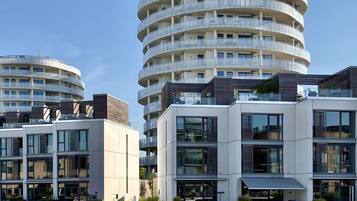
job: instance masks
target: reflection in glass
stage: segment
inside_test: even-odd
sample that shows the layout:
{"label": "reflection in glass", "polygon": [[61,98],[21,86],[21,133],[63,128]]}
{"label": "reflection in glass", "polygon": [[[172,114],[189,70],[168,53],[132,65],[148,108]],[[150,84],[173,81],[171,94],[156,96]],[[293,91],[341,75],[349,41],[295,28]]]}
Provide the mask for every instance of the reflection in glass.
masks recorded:
{"label": "reflection in glass", "polygon": [[350,112],[344,111],[341,112],[337,111],[314,111],[314,120],[313,131],[314,137],[318,137],[335,138],[337,139],[342,138],[352,138],[354,135],[354,116],[355,116],[354,112]]}
{"label": "reflection in glass", "polygon": [[87,151],[88,149],[88,131],[86,130],[68,130],[64,131],[59,131],[58,134],[58,146],[59,152],[78,151]]}
{"label": "reflection in glass", "polygon": [[7,161],[1,161],[1,180],[22,180],[23,176],[23,167],[22,160],[9,160]]}
{"label": "reflection in glass", "polygon": [[343,145],[325,144],[314,144],[314,157],[313,162],[314,172],[321,173],[350,173],[354,172],[355,167],[354,166],[354,145],[352,144]]}
{"label": "reflection in glass", "polygon": [[89,175],[89,166],[88,155],[70,155],[66,156],[59,156],[58,159],[58,175],[60,178],[67,177],[88,177]]}
{"label": "reflection in glass", "polygon": [[2,138],[0,139],[1,141],[0,145],[1,155],[3,157],[21,156],[22,156],[23,145],[22,138]]}
{"label": "reflection in glass", "polygon": [[253,139],[266,140],[282,140],[283,122],[282,124],[283,118],[283,116],[279,114],[243,114],[242,117],[242,138],[245,139],[249,140]]}
{"label": "reflection in glass", "polygon": [[176,122],[177,130],[177,140],[183,142],[183,141],[188,142],[216,142],[217,140],[217,118],[215,117],[177,117],[177,124]]}
{"label": "reflection in glass", "polygon": [[209,201],[213,201],[217,200],[217,182],[215,181],[178,181],[177,184],[177,195],[185,201],[196,201],[200,200]]}
{"label": "reflection in glass", "polygon": [[88,183],[84,182],[67,182],[63,183],[59,183],[58,185],[59,187],[58,191],[59,199],[61,201],[73,200],[80,201],[85,201],[87,200],[88,190]]}
{"label": "reflection in glass", "polygon": [[217,148],[178,148],[177,151],[177,174],[180,175],[208,175],[216,174],[217,170]]}
{"label": "reflection in glass", "polygon": [[1,200],[23,200],[23,191],[22,184],[2,184],[1,187]]}
{"label": "reflection in glass", "polygon": [[27,146],[28,154],[30,155],[41,154],[45,154],[52,153],[52,143],[53,145],[52,138],[52,134],[36,134],[34,135],[28,135],[27,138]]}
{"label": "reflection in glass", "polygon": [[29,201],[48,200],[52,200],[53,196],[53,185],[48,183],[41,183],[39,184],[28,184],[28,199]]}
{"label": "reflection in glass", "polygon": [[45,179],[52,178],[52,166],[53,166],[52,162],[52,158],[47,158],[37,159],[39,158],[33,159],[29,158],[28,161],[28,178],[31,179]]}
{"label": "reflection in glass", "polygon": [[349,197],[351,193],[353,193],[355,188],[355,184],[354,180],[314,180],[313,183],[313,192],[314,198],[323,198],[328,201],[349,201]]}
{"label": "reflection in glass", "polygon": [[283,169],[282,167],[283,165],[282,146],[263,146],[247,145],[243,145],[242,150],[242,169],[243,173],[266,173],[281,174]]}

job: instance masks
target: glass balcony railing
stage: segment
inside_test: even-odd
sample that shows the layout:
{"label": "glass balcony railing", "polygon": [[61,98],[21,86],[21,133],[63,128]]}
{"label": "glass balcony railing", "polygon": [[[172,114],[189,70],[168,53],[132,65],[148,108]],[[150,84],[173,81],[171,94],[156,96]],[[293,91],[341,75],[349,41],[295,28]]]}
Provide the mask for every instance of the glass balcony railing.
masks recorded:
{"label": "glass balcony railing", "polygon": [[347,97],[352,97],[352,90],[348,89],[322,89],[314,90],[308,89],[303,92],[299,94],[303,95],[306,98],[313,98],[334,97],[338,97],[342,98],[344,97],[349,98]]}
{"label": "glass balcony railing", "polygon": [[157,146],[157,138],[155,137],[150,137],[152,138],[141,139],[139,142],[140,148],[155,147]]}
{"label": "glass balcony railing", "polygon": [[233,97],[233,100],[236,101],[281,101],[281,96],[280,94],[276,94],[270,93],[271,94],[255,93],[245,93],[241,94],[238,94]]}
{"label": "glass balcony railing", "polygon": [[157,156],[144,156],[146,157],[141,157],[140,160],[140,166],[156,165],[157,163]]}
{"label": "glass balcony railing", "polygon": [[216,99],[212,97],[186,97],[183,96],[179,97],[175,97],[172,103],[173,104],[191,105],[215,105],[216,103]]}

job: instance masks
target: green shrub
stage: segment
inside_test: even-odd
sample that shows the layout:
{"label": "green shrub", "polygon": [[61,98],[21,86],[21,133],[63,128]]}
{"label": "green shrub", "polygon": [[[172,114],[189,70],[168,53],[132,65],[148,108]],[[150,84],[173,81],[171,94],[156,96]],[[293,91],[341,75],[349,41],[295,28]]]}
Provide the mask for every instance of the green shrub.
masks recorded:
{"label": "green shrub", "polygon": [[146,201],[159,201],[159,197],[150,197],[146,199],[148,200]]}
{"label": "green shrub", "polygon": [[179,197],[176,197],[172,200],[175,201],[181,201],[183,200]]}
{"label": "green shrub", "polygon": [[147,198],[145,198],[141,197],[140,199],[139,197],[139,201],[147,201]]}
{"label": "green shrub", "polygon": [[314,198],[313,201],[327,201],[325,199],[321,198]]}
{"label": "green shrub", "polygon": [[249,195],[244,195],[240,197],[239,196],[238,201],[252,201],[252,200]]}

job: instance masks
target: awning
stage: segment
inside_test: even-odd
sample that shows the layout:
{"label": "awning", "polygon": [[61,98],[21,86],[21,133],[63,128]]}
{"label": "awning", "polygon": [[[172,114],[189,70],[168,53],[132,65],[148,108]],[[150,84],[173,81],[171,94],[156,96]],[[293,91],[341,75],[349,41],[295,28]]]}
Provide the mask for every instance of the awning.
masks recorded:
{"label": "awning", "polygon": [[245,177],[247,178],[242,178],[242,180],[248,188],[248,189],[255,190],[305,190],[305,187],[294,179],[290,178],[263,178],[249,177]]}

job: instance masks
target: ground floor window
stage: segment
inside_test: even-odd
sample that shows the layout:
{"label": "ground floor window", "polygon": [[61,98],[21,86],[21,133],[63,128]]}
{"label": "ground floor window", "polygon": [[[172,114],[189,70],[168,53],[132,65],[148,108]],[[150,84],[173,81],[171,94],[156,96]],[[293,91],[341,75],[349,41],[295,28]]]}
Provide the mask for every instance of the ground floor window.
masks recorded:
{"label": "ground floor window", "polygon": [[204,201],[216,201],[217,199],[217,182],[215,181],[177,181],[177,195],[185,201],[199,201],[197,200]]}
{"label": "ground floor window", "polygon": [[353,180],[314,180],[313,183],[314,198],[323,198],[327,201],[352,201],[353,197],[352,195],[355,190],[355,181]]}
{"label": "ground floor window", "polygon": [[59,188],[58,190],[59,194],[59,200],[62,201],[87,201],[88,195],[88,183],[86,182],[63,182],[65,183],[60,183],[58,184]]}
{"label": "ground floor window", "polygon": [[46,200],[51,200],[53,197],[53,185],[49,183],[42,183],[40,184],[28,184],[28,200],[31,201]]}
{"label": "ground floor window", "polygon": [[262,201],[260,200],[269,201],[283,201],[283,190],[249,190],[247,186],[242,182],[242,195],[249,195],[252,199],[252,201]]}
{"label": "ground floor window", "polygon": [[1,200],[23,200],[23,191],[22,184],[2,184],[1,187]]}

